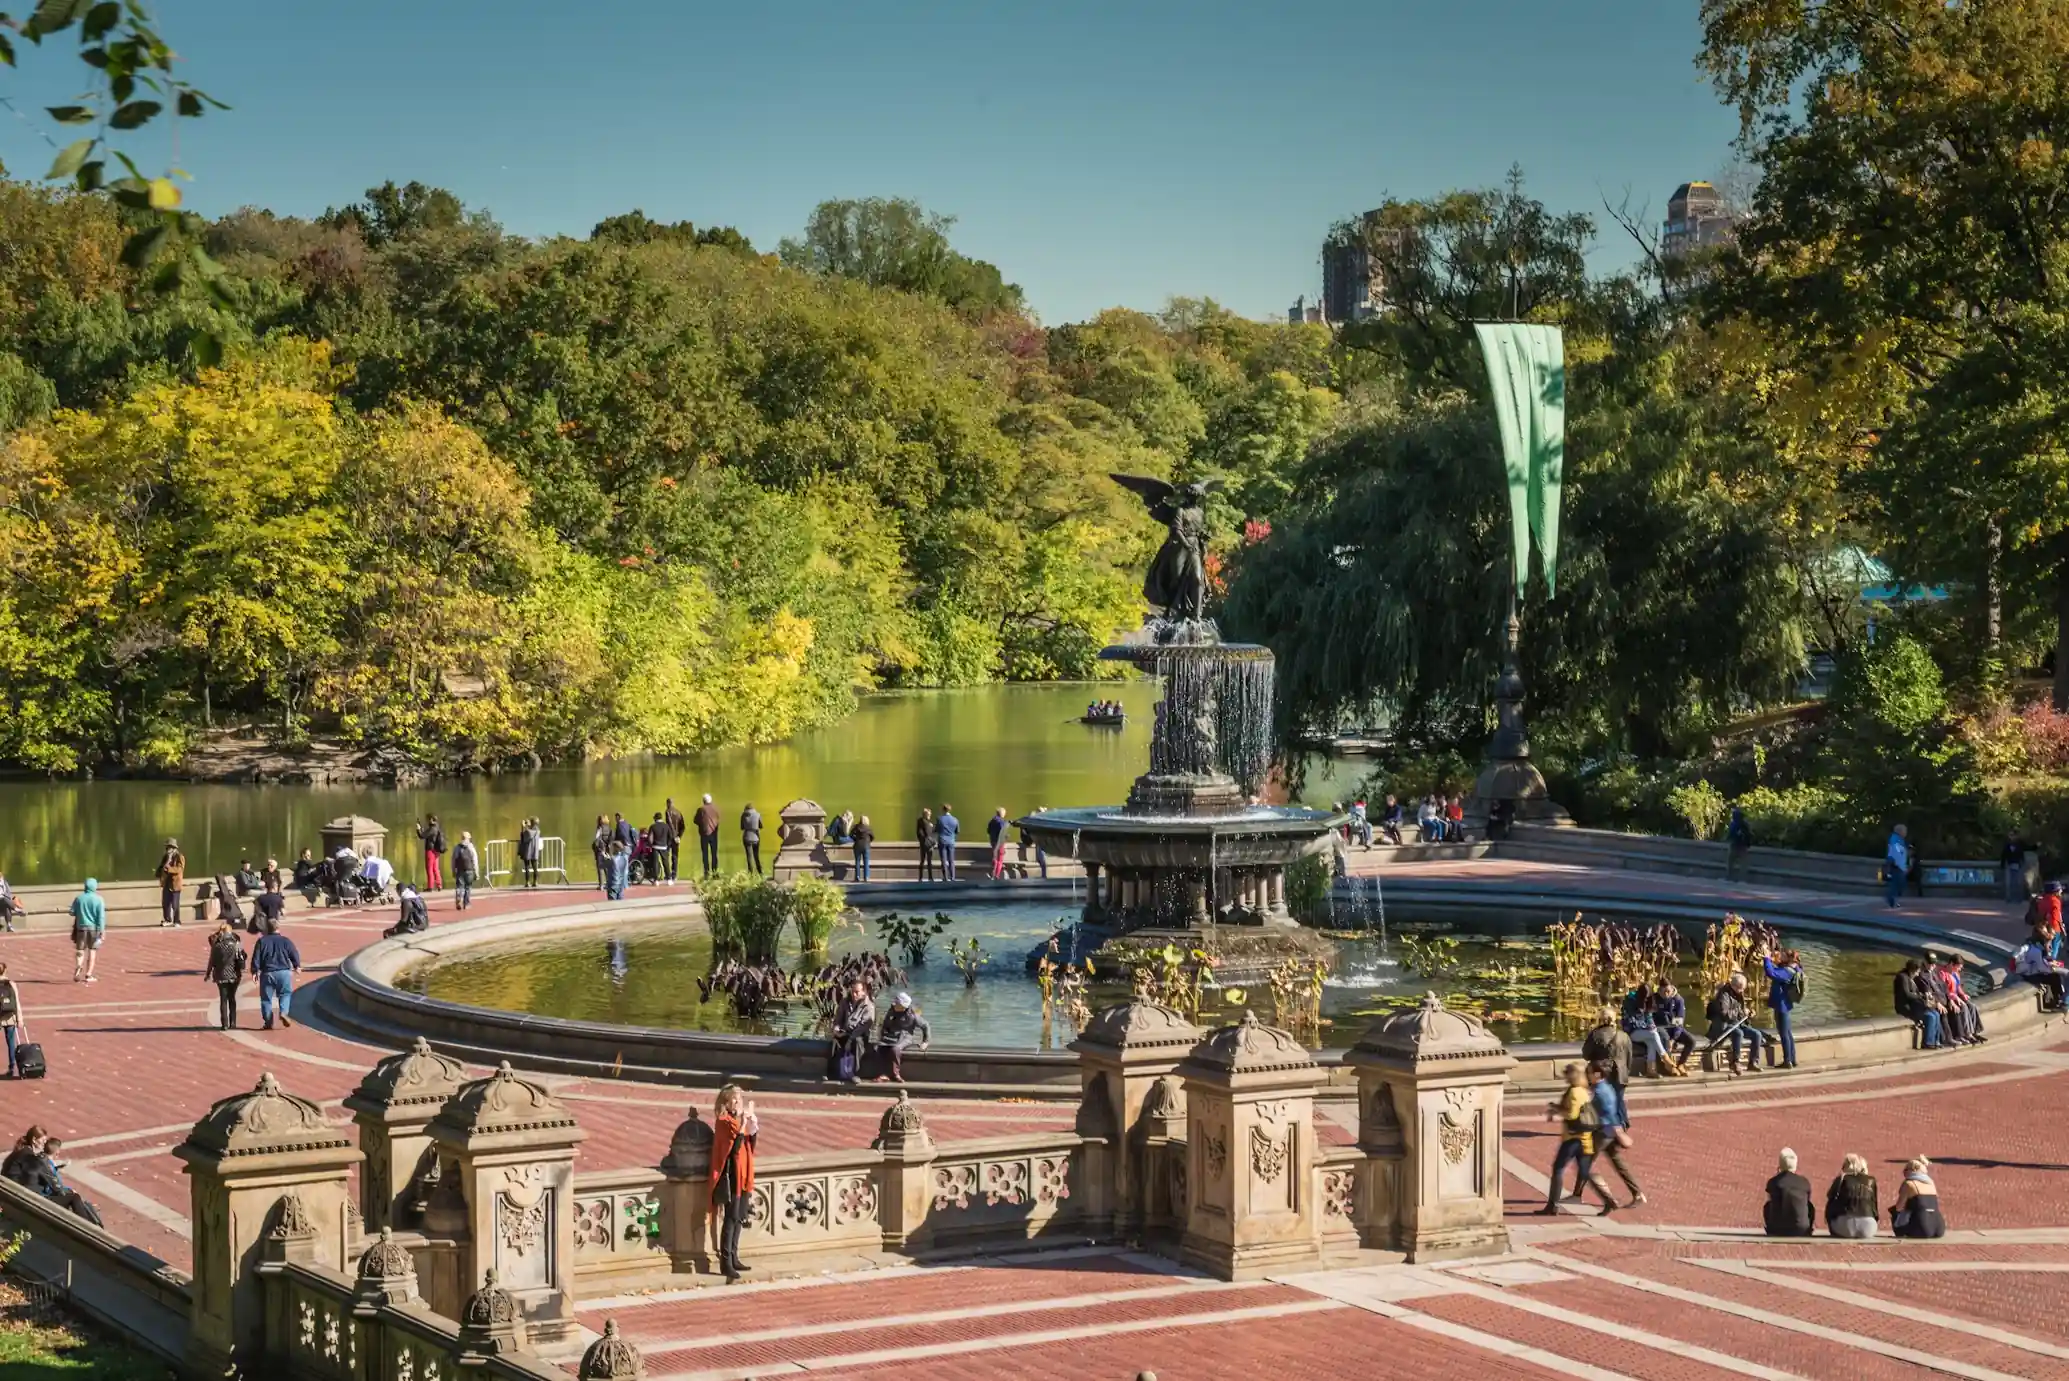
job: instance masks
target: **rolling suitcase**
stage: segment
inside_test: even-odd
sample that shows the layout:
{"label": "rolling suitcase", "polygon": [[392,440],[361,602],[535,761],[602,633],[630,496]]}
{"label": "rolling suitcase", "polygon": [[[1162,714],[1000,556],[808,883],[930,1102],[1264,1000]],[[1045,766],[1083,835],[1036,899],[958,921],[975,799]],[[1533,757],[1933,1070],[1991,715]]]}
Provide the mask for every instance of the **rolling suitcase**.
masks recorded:
{"label": "rolling suitcase", "polygon": [[47,1066],[43,1048],[40,1044],[31,1042],[20,1045],[16,1051],[16,1066],[19,1077],[26,1079],[39,1079],[46,1076]]}

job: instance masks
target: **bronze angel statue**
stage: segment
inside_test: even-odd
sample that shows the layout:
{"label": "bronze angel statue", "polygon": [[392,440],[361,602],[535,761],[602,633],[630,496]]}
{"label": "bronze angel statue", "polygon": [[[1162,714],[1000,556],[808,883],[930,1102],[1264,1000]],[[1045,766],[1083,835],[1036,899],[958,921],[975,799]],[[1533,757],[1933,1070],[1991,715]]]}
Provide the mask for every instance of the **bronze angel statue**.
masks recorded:
{"label": "bronze angel statue", "polygon": [[1111,473],[1110,478],[1143,498],[1151,516],[1168,526],[1168,535],[1146,575],[1143,592],[1148,603],[1163,610],[1166,619],[1176,622],[1196,622],[1204,620],[1207,583],[1205,562],[1207,531],[1205,507],[1209,495],[1221,487],[1218,480],[1178,484],[1151,477]]}

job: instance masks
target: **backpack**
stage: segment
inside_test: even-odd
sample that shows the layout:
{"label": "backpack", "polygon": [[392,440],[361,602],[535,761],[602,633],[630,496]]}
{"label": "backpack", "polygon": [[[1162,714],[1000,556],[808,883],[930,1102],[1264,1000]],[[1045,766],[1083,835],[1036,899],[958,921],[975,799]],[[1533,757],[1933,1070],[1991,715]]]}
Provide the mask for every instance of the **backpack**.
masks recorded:
{"label": "backpack", "polygon": [[19,1014],[18,996],[14,983],[10,980],[0,980],[0,1018],[13,1018]]}
{"label": "backpack", "polygon": [[1804,1000],[1807,990],[1807,975],[1799,966],[1785,988],[1789,1000],[1792,1005],[1800,1005]]}

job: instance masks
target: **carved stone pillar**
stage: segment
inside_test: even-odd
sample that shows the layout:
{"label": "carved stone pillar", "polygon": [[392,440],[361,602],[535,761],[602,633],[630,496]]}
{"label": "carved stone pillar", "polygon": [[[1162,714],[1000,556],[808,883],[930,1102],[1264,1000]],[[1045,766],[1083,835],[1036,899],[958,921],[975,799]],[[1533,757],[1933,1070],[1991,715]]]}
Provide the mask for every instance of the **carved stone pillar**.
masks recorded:
{"label": "carved stone pillar", "polygon": [[262,1355],[263,1297],[254,1271],[262,1257],[313,1262],[344,1271],[341,1244],[348,1238],[349,1174],[362,1157],[348,1137],[328,1122],[316,1104],[284,1092],[272,1074],[265,1073],[252,1092],[217,1102],[175,1150],[190,1180],[193,1273],[190,1359],[202,1374],[221,1375]]}
{"label": "carved stone pillar", "polygon": [[920,1112],[902,1089],[897,1102],[885,1111],[871,1148],[882,1154],[879,1206],[883,1245],[886,1251],[906,1251],[924,1240],[932,1193],[930,1178],[936,1151]]}
{"label": "carved stone pillar", "polygon": [[672,1136],[670,1148],[660,1167],[666,1179],[660,1195],[661,1239],[674,1271],[708,1274],[711,1270],[710,1215],[710,1163],[714,1133],[693,1105]]}
{"label": "carved stone pillar", "polygon": [[1069,1048],[1078,1056],[1082,1091],[1077,1130],[1083,1135],[1105,1137],[1102,1219],[1087,1225],[1095,1232],[1108,1228],[1115,1236],[1128,1237],[1144,1228],[1163,1186],[1151,1179],[1156,1163],[1145,1151],[1149,1130],[1144,1110],[1158,1086],[1198,1044],[1204,1033],[1175,1010],[1145,1000],[1102,1009]]}
{"label": "carved stone pillar", "polygon": [[360,1177],[360,1207],[368,1234],[386,1227],[402,1230],[420,1227],[422,1175],[433,1160],[429,1125],[467,1079],[461,1063],[434,1051],[420,1036],[410,1050],[379,1061],[344,1103],[353,1112],[365,1161]]}
{"label": "carved stone pillar", "polygon": [[[575,1150],[586,1136],[570,1112],[541,1086],[517,1076],[506,1061],[492,1077],[463,1085],[428,1127],[440,1162],[439,1194],[456,1193],[466,1217],[466,1239],[458,1244],[461,1280],[478,1280],[493,1268],[500,1283],[522,1305],[531,1342],[544,1350],[578,1336],[574,1315],[572,1199]],[[429,1300],[433,1308],[452,1317],[460,1312],[462,1301]]]}
{"label": "carved stone pillar", "polygon": [[1415,1010],[1394,1015],[1370,1029],[1344,1058],[1358,1073],[1361,1145],[1367,1156],[1364,1245],[1403,1251],[1411,1262],[1506,1252],[1510,1240],[1503,1222],[1502,1122],[1505,1087],[1516,1062],[1480,1021],[1464,1013],[1447,1011],[1433,992]]}
{"label": "carved stone pillar", "polygon": [[1320,1206],[1316,1201],[1314,1090],[1327,1078],[1304,1045],[1291,1033],[1259,1023],[1247,1009],[1240,1024],[1216,1030],[1197,1044],[1175,1071],[1183,1079],[1187,1105],[1188,1179],[1187,1221],[1180,1247],[1180,1258],[1225,1280],[1254,1278],[1272,1270],[1316,1264],[1320,1258]]}

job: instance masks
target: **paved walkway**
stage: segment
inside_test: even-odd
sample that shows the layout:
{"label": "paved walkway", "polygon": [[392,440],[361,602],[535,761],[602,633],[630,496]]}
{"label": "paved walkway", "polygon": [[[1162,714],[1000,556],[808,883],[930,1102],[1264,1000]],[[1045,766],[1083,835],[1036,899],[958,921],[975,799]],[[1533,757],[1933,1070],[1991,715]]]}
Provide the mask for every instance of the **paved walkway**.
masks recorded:
{"label": "paved walkway", "polygon": [[[386,1050],[297,1023],[292,1029],[259,1030],[256,989],[247,983],[238,1031],[216,1031],[215,988],[202,978],[209,929],[192,925],[179,928],[110,931],[101,954],[97,984],[72,984],[73,953],[67,938],[53,933],[0,935],[0,956],[19,985],[31,1036],[44,1045],[51,1069],[43,1081],[0,1081],[0,1134],[8,1140],[33,1123],[65,1138],[70,1180],[100,1207],[110,1230],[184,1270],[189,1265],[187,1180],[169,1151],[215,1100],[248,1090],[270,1070],[288,1091],[319,1102],[342,1124],[351,1120],[340,1102]],[[545,1081],[573,1105],[590,1138],[581,1150],[580,1170],[605,1171],[655,1166],[693,1097],[709,1117],[709,1094],[638,1082],[548,1077]],[[874,1136],[887,1097],[881,1090],[853,1095],[756,1095],[764,1120],[763,1154],[780,1155],[862,1147]],[[376,912],[328,911],[295,918],[287,928],[305,961],[300,1008],[310,1007],[307,989],[394,920],[391,907]],[[940,1140],[967,1140],[1033,1128],[1068,1128],[1074,1111],[1069,1105],[921,1100],[933,1134]],[[593,891],[544,889],[530,895],[506,892],[478,900],[468,919],[584,901]],[[434,901],[434,925],[453,919],[447,898]]]}
{"label": "paved walkway", "polygon": [[[1187,1381],[1245,1381],[1278,1373],[1320,1378],[1590,1378],[1595,1381],[1675,1381],[2069,1377],[2069,1325],[2055,1303],[2069,1278],[2069,1177],[2056,1146],[2069,1083],[2069,1051],[2031,1048],[1954,1058],[1913,1073],[1814,1077],[1636,1098],[1633,1164],[1651,1202],[1604,1218],[1590,1208],[1551,1219],[1536,1216],[1555,1139],[1530,1104],[1513,1105],[1506,1132],[1512,1255],[1437,1268],[1409,1268],[1370,1254],[1339,1268],[1233,1285],[1203,1279],[1152,1256],[1094,1247],[928,1269],[912,1268],[591,1301],[581,1315],[592,1329],[611,1317],[644,1352],[650,1378],[678,1381],[816,1373],[926,1381],[999,1377],[1126,1380],[1145,1370]],[[1819,1195],[1847,1151],[1865,1154],[1889,1202],[1908,1156],[1931,1156],[1953,1232],[1941,1243],[1772,1242],[1756,1233],[1763,1186],[1781,1144],[1795,1147]]]}
{"label": "paved walkway", "polygon": [[[1111,1248],[633,1296],[584,1306],[589,1325],[613,1316],[646,1353],[650,1377],[897,1374],[904,1381],[957,1377],[1253,1378],[1290,1369],[1310,1377],[1493,1378],[2069,1378],[2069,1328],[2053,1301],[2069,1274],[2069,1157],[2061,1150],[2060,1111],[2069,1104],[2069,1048],[2033,1042],[1852,1074],[1762,1077],[1719,1086],[1650,1085],[1634,1095],[1635,1166],[1652,1202],[1615,1215],[1535,1216],[1555,1142],[1532,1101],[1512,1103],[1505,1136],[1514,1255],[1445,1269],[1412,1269],[1367,1256],[1333,1270],[1235,1286],[1200,1279],[1157,1259]],[[302,1026],[261,1034],[249,1000],[246,1030],[213,1030],[213,989],[201,979],[205,930],[114,932],[102,954],[101,983],[73,986],[70,947],[60,935],[0,936],[0,947],[53,1067],[45,1082],[0,1084],[6,1131],[37,1121],[67,1138],[73,1182],[102,1205],[111,1229],[178,1266],[187,1264],[186,1182],[168,1151],[212,1100],[250,1087],[264,1069],[332,1111],[382,1051]],[[1849,1150],[1865,1154],[1890,1200],[1906,1157],[1931,1156],[1954,1233],[1940,1244],[1773,1243],[1749,1233],[1777,1148],[1792,1144],[1819,1190]],[[556,1080],[591,1132],[579,1166],[605,1171],[654,1164],[693,1093],[627,1081]],[[875,1132],[877,1096],[760,1096],[768,1155],[859,1146]],[[1069,1123],[1069,1107],[944,1099],[924,1106],[936,1138],[952,1140]],[[325,912],[292,924],[313,979],[370,938],[389,917]],[[1417,874],[1572,881],[1576,870],[1486,862],[1418,866]],[[1912,908],[1966,929],[2016,927],[2012,908],[1936,900]],[[476,914],[575,899],[550,893],[484,899]],[[1584,873],[1592,888],[1657,885],[1655,877]],[[1710,883],[1672,879],[1685,897],[1726,896]],[[1832,898],[1831,905],[1875,909],[1875,899]],[[1347,1138],[1332,1108],[1325,1138]]]}

